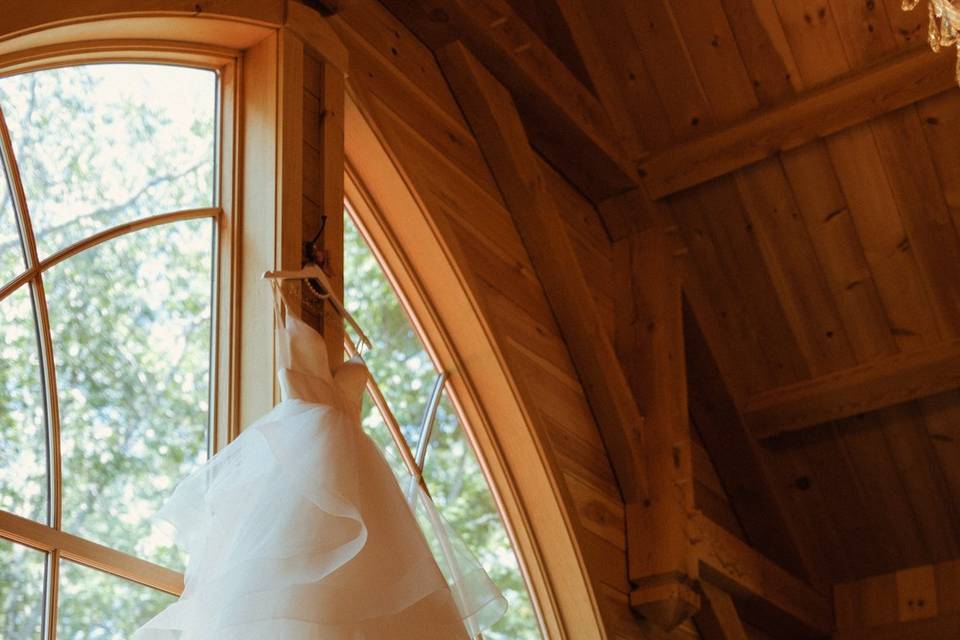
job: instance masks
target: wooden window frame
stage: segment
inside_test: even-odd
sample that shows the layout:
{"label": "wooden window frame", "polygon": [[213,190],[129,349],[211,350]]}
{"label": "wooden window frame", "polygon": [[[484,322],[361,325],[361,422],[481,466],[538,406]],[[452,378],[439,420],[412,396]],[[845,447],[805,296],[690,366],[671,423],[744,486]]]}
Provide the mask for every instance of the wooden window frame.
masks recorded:
{"label": "wooden window frame", "polygon": [[[273,212],[277,188],[275,171],[244,181],[250,159],[276,156],[276,98],[278,94],[277,66],[279,24],[271,27],[218,18],[198,30],[196,18],[129,15],[33,30],[10,39],[0,32],[0,77],[45,69],[105,62],[171,64],[214,71],[218,76],[215,207],[160,213],[105,229],[40,259],[31,230],[28,210],[7,125],[0,121],[0,149],[8,168],[15,208],[24,236],[28,267],[12,281],[0,286],[0,301],[23,286],[31,287],[36,297],[38,328],[42,335],[41,366],[47,401],[51,517],[48,525],[0,510],[0,537],[47,553],[44,630],[46,640],[55,640],[60,560],[65,559],[176,596],[183,591],[183,574],[62,530],[61,499],[60,427],[50,325],[40,274],[82,252],[110,240],[143,229],[183,220],[210,219],[215,222],[211,346],[211,414],[208,447],[213,453],[238,435],[244,420],[243,389],[272,388],[272,371],[261,366],[241,368],[242,360],[263,358],[263,349],[240,349],[240,344],[261,344],[264,340],[251,340],[238,322],[246,307],[252,318],[271,315],[269,303],[243,304],[241,281],[255,278],[252,269],[242,267],[241,252],[263,253],[272,266],[278,226],[272,216],[256,216],[243,225],[242,203],[264,204]],[[175,40],[185,31],[208,42]],[[268,131],[258,124],[258,117],[271,123]],[[39,15],[47,15],[47,3],[43,2]],[[249,126],[246,114],[256,114]],[[262,411],[251,405],[248,412]]]}

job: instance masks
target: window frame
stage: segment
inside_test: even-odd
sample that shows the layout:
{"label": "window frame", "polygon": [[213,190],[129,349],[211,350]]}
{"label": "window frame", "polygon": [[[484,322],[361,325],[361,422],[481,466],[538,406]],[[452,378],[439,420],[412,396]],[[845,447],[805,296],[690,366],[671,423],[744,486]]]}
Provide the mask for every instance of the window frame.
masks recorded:
{"label": "window frame", "polygon": [[[0,510],[0,538],[46,553],[46,570],[43,637],[56,640],[60,560],[65,560],[179,597],[183,590],[183,573],[62,530],[62,469],[60,447],[60,415],[51,329],[42,276],[46,271],[72,257],[111,240],[144,229],[186,220],[210,219],[214,225],[211,295],[210,413],[206,446],[210,455],[238,435],[241,424],[237,406],[241,381],[236,360],[240,335],[234,306],[239,302],[238,269],[241,242],[240,221],[242,142],[243,82],[257,81],[258,77],[242,77],[246,52],[219,46],[156,39],[71,41],[72,30],[61,29],[68,38],[66,42],[4,53],[0,58],[0,77],[49,69],[100,63],[138,63],[170,65],[208,70],[217,74],[214,164],[214,205],[206,208],[161,212],[106,228],[40,259],[32,229],[30,215],[8,127],[0,116],[0,151],[6,166],[10,190],[26,256],[26,268],[11,281],[0,285],[0,300],[27,286],[33,297],[40,347],[41,377],[44,387],[47,434],[48,517],[46,524]],[[251,33],[267,41],[274,31],[260,27]],[[109,19],[98,23],[98,28],[111,29]],[[254,372],[250,384],[262,383]],[[257,152],[256,144],[246,152]]]}

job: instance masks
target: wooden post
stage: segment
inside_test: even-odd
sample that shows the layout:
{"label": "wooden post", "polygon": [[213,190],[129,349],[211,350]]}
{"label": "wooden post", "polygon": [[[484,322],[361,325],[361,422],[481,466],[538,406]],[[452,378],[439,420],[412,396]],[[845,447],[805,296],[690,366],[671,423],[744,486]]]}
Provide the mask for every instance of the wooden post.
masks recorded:
{"label": "wooden post", "polygon": [[[283,183],[284,230],[282,244],[281,261],[285,268],[298,268],[315,253],[309,244],[319,235],[318,254],[334,288],[333,293],[343,299],[344,119],[346,50],[325,20],[316,12],[296,2],[290,2],[284,36],[284,66],[285,70],[283,119],[284,145],[285,168],[289,167]],[[343,321],[332,305],[319,302],[304,283],[292,283],[288,286],[301,287],[302,317],[309,324],[324,334],[329,360],[332,366],[343,360]]]}
{"label": "wooden post", "polygon": [[697,611],[700,598],[694,588],[698,575],[698,565],[685,532],[689,515],[694,511],[693,479],[684,346],[681,278],[674,251],[674,241],[661,225],[634,234],[616,245],[618,272],[625,277],[621,285],[626,301],[618,315],[616,343],[619,357],[628,375],[636,401],[645,417],[643,456],[648,476],[648,500],[627,510],[627,518],[644,536],[635,543],[643,546],[629,556],[629,577],[635,586],[630,603],[636,611],[667,629],[673,629]]}

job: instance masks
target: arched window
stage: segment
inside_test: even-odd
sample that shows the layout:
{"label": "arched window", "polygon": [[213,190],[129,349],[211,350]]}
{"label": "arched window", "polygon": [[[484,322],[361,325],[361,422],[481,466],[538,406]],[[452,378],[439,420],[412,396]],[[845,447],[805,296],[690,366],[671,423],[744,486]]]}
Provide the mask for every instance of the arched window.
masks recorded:
{"label": "arched window", "polygon": [[151,519],[177,481],[207,457],[211,441],[213,381],[212,348],[217,310],[214,288],[218,251],[220,160],[219,140],[221,75],[216,69],[117,61],[112,63],[35,68],[0,79],[1,132],[4,175],[0,188],[0,530],[8,540],[0,541],[0,637],[12,640],[56,636],[72,640],[125,638],[173,598],[184,562],[169,535]]}
{"label": "arched window", "polygon": [[[344,226],[344,264],[345,304],[371,336],[376,336],[376,348],[364,356],[400,426],[408,446],[422,456],[424,478],[431,496],[442,513],[475,554],[509,601],[509,608],[505,617],[483,636],[488,640],[533,640],[541,637],[538,622],[513,549],[496,505],[448,390],[443,387],[443,378],[379,263],[348,213]],[[382,415],[366,396],[363,422],[366,432],[379,444],[400,479],[409,477]]]}

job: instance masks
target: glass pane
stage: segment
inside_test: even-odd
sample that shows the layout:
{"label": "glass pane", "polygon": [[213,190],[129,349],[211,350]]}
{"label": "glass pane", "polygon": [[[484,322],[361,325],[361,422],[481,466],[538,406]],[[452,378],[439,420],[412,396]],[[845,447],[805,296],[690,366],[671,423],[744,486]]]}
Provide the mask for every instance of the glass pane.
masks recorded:
{"label": "glass pane", "polygon": [[213,205],[216,75],[211,71],[150,64],[99,64],[37,71],[0,79],[0,104],[7,116],[41,258],[104,228],[142,216],[175,210]]}
{"label": "glass pane", "polygon": [[377,445],[397,479],[403,483],[410,478],[410,474],[406,467],[396,444],[379,410],[371,400],[368,393],[363,396],[361,425],[366,433]]}
{"label": "glass pane", "polygon": [[177,599],[173,596],[63,559],[60,566],[60,584],[57,631],[58,640],[128,640],[139,627]]}
{"label": "glass pane", "polygon": [[346,307],[376,344],[364,356],[370,369],[374,374],[411,447],[416,448],[423,411],[437,372],[386,277],[349,217],[345,215],[345,262],[344,271]]}
{"label": "glass pane", "polygon": [[516,557],[500,516],[475,455],[461,428],[457,415],[452,404],[444,393],[439,409],[425,464],[424,477],[434,501],[441,513],[474,553],[509,602],[507,613],[495,626],[483,633],[486,640],[531,640],[540,638],[539,626]]}
{"label": "glass pane", "polygon": [[205,459],[209,407],[212,235],[212,220],[192,220],[145,229],[94,247],[52,268],[45,277],[57,367],[62,426],[63,490],[63,521],[65,530],[170,567],[182,567],[182,559],[162,526],[155,526],[152,517],[170,494],[176,483]]}
{"label": "glass pane", "polygon": [[17,222],[11,194],[5,177],[0,171],[0,285],[9,281],[26,269],[26,261]]}
{"label": "glass pane", "polygon": [[0,302],[0,406],[0,509],[39,521],[46,521],[47,507],[47,442],[45,404],[40,361],[38,335],[29,285],[24,285]]}
{"label": "glass pane", "polygon": [[23,546],[0,539],[0,638],[7,640],[39,640],[41,636],[44,600],[45,554]]}

